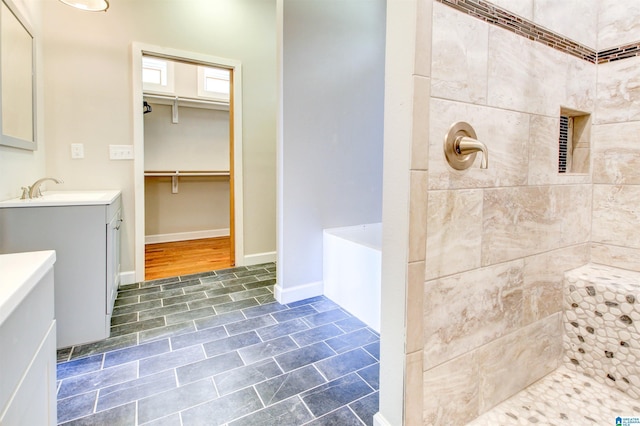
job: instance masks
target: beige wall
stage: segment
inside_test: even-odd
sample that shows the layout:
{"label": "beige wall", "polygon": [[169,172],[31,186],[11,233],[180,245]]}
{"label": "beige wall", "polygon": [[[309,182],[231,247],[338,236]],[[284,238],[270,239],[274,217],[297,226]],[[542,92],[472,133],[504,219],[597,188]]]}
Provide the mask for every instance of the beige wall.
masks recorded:
{"label": "beige wall", "polygon": [[[560,312],[562,272],[588,262],[591,224],[591,175],[558,175],[557,170],[559,113],[561,106],[593,113],[596,66],[466,15],[440,3],[434,3],[429,135],[428,188],[424,298],[424,424],[446,424],[451,418],[461,423],[469,421],[556,368],[562,351]],[[489,169],[479,169],[479,160],[467,171],[453,171],[444,158],[442,143],[449,126],[458,121],[468,121],[489,150]]]}
{"label": "beige wall", "polygon": [[[64,189],[90,189],[117,188],[122,190],[125,222],[122,253],[123,271],[134,270],[134,228],[133,168],[131,161],[113,161],[108,158],[108,144],[132,144],[132,123],[131,98],[132,86],[131,45],[133,41],[239,60],[243,67],[243,89],[244,239],[245,255],[275,251],[275,47],[275,1],[265,0],[176,1],[130,0],[115,2],[106,13],[87,13],[73,9],[57,1],[44,1],[44,24],[45,128],[48,152],[46,166],[48,174],[61,177],[65,180]],[[72,161],[69,154],[69,143],[84,143],[85,159]]]}
{"label": "beige wall", "polygon": [[35,59],[36,73],[36,86],[37,130],[38,147],[37,151],[32,151],[0,146],[0,201],[21,196],[21,187],[30,185],[45,174],[45,148],[44,123],[42,119],[44,112],[43,64],[42,39],[42,2],[14,0],[15,5],[33,29],[36,42],[36,55]]}

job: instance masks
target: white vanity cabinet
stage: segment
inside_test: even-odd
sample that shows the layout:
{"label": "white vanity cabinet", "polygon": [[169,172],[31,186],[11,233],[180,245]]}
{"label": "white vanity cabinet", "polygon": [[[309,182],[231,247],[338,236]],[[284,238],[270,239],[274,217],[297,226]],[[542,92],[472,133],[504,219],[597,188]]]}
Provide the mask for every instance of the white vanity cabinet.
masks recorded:
{"label": "white vanity cabinet", "polygon": [[80,192],[75,199],[69,191],[58,197],[46,193],[42,199],[7,202],[0,202],[0,253],[7,253],[40,250],[55,250],[57,254],[55,273],[55,308],[57,323],[57,347],[62,348],[104,339],[109,336],[111,315],[119,282],[120,265],[121,197],[120,191],[101,191],[102,196],[91,197],[89,192]]}
{"label": "white vanity cabinet", "polygon": [[41,251],[0,255],[0,425],[57,425],[56,397],[56,323],[54,317],[54,273],[55,251]]}

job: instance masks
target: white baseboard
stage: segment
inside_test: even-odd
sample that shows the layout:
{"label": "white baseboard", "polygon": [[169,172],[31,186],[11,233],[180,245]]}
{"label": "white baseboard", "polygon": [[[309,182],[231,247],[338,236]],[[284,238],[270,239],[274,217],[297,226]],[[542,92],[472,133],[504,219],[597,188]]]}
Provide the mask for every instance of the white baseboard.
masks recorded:
{"label": "white baseboard", "polygon": [[247,266],[259,264],[272,262],[276,262],[277,258],[277,254],[274,250],[273,252],[269,252],[261,253],[246,255],[244,257],[244,265]]}
{"label": "white baseboard", "polygon": [[275,286],[274,291],[276,300],[282,304],[286,304],[317,296],[322,295],[324,290],[322,281],[319,281],[284,289],[278,282]]}
{"label": "white baseboard", "polygon": [[120,273],[120,285],[125,285],[135,283],[135,271],[126,271]]}
{"label": "white baseboard", "polygon": [[197,231],[186,232],[166,234],[149,235],[145,236],[145,244],[161,243],[209,238],[224,237],[230,235],[230,228],[224,228],[222,229],[216,229]]}
{"label": "white baseboard", "polygon": [[376,426],[392,426],[382,415],[379,411],[374,415],[373,420],[373,425]]}

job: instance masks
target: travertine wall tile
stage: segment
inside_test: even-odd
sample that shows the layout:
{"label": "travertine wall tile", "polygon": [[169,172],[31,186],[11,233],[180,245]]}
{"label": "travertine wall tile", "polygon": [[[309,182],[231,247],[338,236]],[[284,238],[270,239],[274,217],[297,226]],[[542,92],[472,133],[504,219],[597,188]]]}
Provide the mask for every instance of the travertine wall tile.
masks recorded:
{"label": "travertine wall tile", "polygon": [[530,324],[562,310],[562,289],[564,272],[590,262],[590,244],[581,244],[543,253],[538,255],[531,256],[524,259],[524,324]]}
{"label": "travertine wall tile", "polygon": [[593,242],[623,246],[640,249],[640,233],[637,226],[640,222],[640,209],[638,209],[638,201],[640,197],[640,185],[604,185],[594,184],[593,193],[593,214],[592,237]]}
{"label": "travertine wall tile", "polygon": [[638,70],[640,66],[640,56],[623,60],[606,63],[598,65],[597,94],[597,99],[594,124],[616,123],[640,120],[640,74]]}
{"label": "travertine wall tile", "polygon": [[[597,28],[597,0],[534,0],[533,21],[542,26],[567,37],[568,38],[592,48],[596,47],[597,41],[595,28]],[[511,1],[510,3],[520,3]]]}
{"label": "travertine wall tile", "polygon": [[455,191],[430,191],[427,218],[427,237],[426,268],[425,279],[432,279],[480,267],[482,232],[482,212],[483,194],[482,190],[459,190]]}
{"label": "travertine wall tile", "polygon": [[435,3],[433,7],[433,34],[432,95],[436,97],[475,103],[486,103],[487,95],[488,27],[486,23],[458,11],[440,3]]}
{"label": "travertine wall tile", "polygon": [[595,243],[591,243],[591,262],[600,264],[613,266],[619,268],[631,270],[640,272],[640,249]]}
{"label": "travertine wall tile", "polygon": [[633,42],[640,40],[640,22],[637,18],[640,14],[640,3],[634,2],[621,2],[618,0],[598,0],[598,26],[596,31],[598,38],[597,48],[600,50]]}
{"label": "travertine wall tile", "polygon": [[431,73],[432,47],[432,26],[433,0],[417,0],[416,13],[416,39],[415,43],[416,47],[415,58],[415,74],[421,76],[430,77]]}
{"label": "travertine wall tile", "polygon": [[407,321],[406,352],[409,353],[423,350],[424,343],[423,316],[424,284],[425,264],[423,260],[422,262],[409,263],[408,268],[407,304],[406,315]]}
{"label": "travertine wall tile", "polygon": [[593,152],[593,177],[594,183],[618,184],[640,184],[640,146],[637,142],[640,134],[640,122],[619,123],[592,126]]}
{"label": "travertine wall tile", "polygon": [[423,426],[423,420],[423,352],[420,350],[416,352],[408,353],[406,359],[406,375],[405,398],[404,400],[406,405],[405,410],[405,420],[404,424],[407,426]]}
{"label": "travertine wall tile", "polygon": [[596,92],[596,88],[595,84],[597,73],[598,65],[570,55],[565,55],[564,59],[567,66],[567,71],[565,85],[565,92],[564,99],[561,100],[561,106],[592,114],[595,110]]}
{"label": "travertine wall tile", "polygon": [[591,195],[589,185],[556,185],[493,189],[484,191],[483,214],[482,265],[488,265],[499,262],[523,257],[569,245],[589,241]]}
{"label": "travertine wall tile", "polygon": [[560,311],[550,316],[518,330],[479,349],[476,358],[479,365],[480,385],[479,396],[480,394],[479,411],[483,413],[537,380],[554,370],[559,365],[562,354],[562,315]]}
{"label": "travertine wall tile", "polygon": [[[549,47],[500,28],[492,27],[489,30],[488,105],[506,109],[550,116],[556,116],[559,111],[559,107],[566,98],[567,66],[568,62],[565,54]],[[528,67],[527,64],[536,64]]]}
{"label": "travertine wall tile", "polygon": [[413,127],[412,134],[411,167],[412,170],[428,170],[429,140],[429,115],[431,79],[418,76],[413,76],[414,89],[413,100]]}
{"label": "travertine wall tile", "polygon": [[509,11],[514,14],[529,20],[533,20],[534,14],[534,0],[520,0],[516,1],[510,0],[493,0],[489,2]]}
{"label": "travertine wall tile", "polygon": [[428,172],[424,171],[410,171],[410,189],[409,246],[409,262],[424,261],[426,248],[427,206],[427,192]]}
{"label": "travertine wall tile", "polygon": [[[429,189],[452,189],[523,185],[527,182],[528,168],[528,154],[527,150],[529,130],[529,118],[526,114],[469,104],[436,99],[431,99],[429,162]],[[447,163],[443,149],[444,138],[451,125],[459,121],[469,122],[475,130],[478,139],[486,144],[489,152],[489,169],[480,169],[480,155],[478,155],[475,162],[469,169],[462,171],[455,170]]]}
{"label": "travertine wall tile", "polygon": [[[461,425],[468,423],[479,415],[479,395],[478,391],[479,385],[478,366],[475,360],[475,351],[425,371],[423,387],[424,408],[423,425],[443,426],[450,425],[454,422]],[[424,353],[424,363],[428,363],[428,354]]]}
{"label": "travertine wall tile", "polygon": [[427,282],[425,286],[424,311],[425,367],[428,369],[467,352],[504,335],[522,325],[523,305],[523,259],[475,270]]}

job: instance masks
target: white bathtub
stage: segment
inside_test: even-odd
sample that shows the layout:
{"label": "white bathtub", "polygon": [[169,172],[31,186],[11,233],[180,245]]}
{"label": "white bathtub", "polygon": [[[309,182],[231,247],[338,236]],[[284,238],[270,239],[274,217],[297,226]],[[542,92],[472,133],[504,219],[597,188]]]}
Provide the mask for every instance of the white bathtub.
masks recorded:
{"label": "white bathtub", "polygon": [[323,233],[323,271],[324,295],[358,318],[376,331],[380,331],[381,258],[382,230],[382,223],[376,223],[346,227],[325,229]]}

